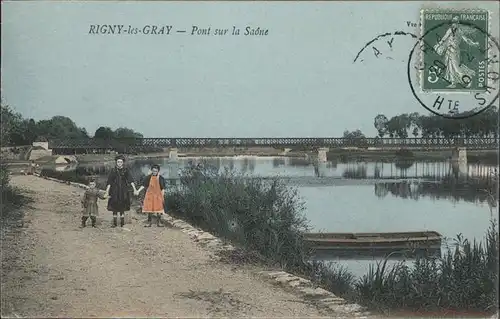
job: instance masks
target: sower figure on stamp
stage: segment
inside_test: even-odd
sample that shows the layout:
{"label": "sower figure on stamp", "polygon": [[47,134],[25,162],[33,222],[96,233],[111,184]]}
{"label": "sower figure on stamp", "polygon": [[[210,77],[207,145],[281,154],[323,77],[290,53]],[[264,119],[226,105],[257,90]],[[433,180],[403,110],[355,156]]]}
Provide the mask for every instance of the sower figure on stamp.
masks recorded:
{"label": "sower figure on stamp", "polygon": [[144,227],[151,227],[152,221],[152,215],[156,214],[157,218],[157,226],[162,228],[161,220],[161,216],[164,212],[164,202],[165,180],[163,176],[159,175],[160,167],[157,165],[153,165],[151,168],[151,174],[145,177],[141,186],[138,190],[135,191],[135,195],[137,195],[144,189],[146,189],[146,193],[144,198],[142,211],[148,214],[148,224]]}
{"label": "sower figure on stamp", "polygon": [[447,88],[455,88],[457,84],[461,84],[465,88],[471,87],[472,79],[476,72],[461,62],[461,54],[460,45],[462,41],[471,46],[479,47],[479,43],[474,41],[467,36],[476,32],[473,28],[459,24],[458,17],[453,17],[451,27],[448,29],[443,37],[434,47],[435,52],[439,55],[444,55],[444,64],[446,67],[444,74],[444,79],[450,83]]}
{"label": "sower figure on stamp", "polygon": [[113,227],[117,227],[117,215],[120,214],[120,226],[123,227],[125,223],[125,219],[124,212],[130,210],[131,202],[129,188],[130,185],[135,191],[135,185],[128,169],[124,167],[125,158],[121,155],[115,157],[116,165],[110,173],[107,182],[106,194],[109,198],[107,207],[108,211],[113,211]]}
{"label": "sower figure on stamp", "polygon": [[96,188],[96,182],[93,178],[89,182],[88,189],[86,190],[82,199],[83,214],[82,219],[82,223],[81,227],[84,228],[87,220],[90,216],[92,227],[96,227],[96,218],[98,215],[98,208],[97,199],[105,199],[105,196],[102,191]]}

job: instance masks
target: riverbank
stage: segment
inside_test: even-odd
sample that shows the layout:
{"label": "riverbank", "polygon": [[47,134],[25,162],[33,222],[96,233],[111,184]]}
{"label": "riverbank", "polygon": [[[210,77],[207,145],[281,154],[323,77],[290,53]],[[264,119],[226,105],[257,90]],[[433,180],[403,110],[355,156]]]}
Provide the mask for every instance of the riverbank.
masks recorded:
{"label": "riverbank", "polygon": [[[255,251],[259,252],[257,256],[264,254],[273,257],[266,260],[265,267],[282,263],[294,273],[305,278],[311,278],[314,283],[313,288],[319,286],[355,303],[365,304],[388,315],[397,317],[403,313],[405,318],[409,314],[429,317],[450,314],[466,316],[475,310],[475,317],[487,317],[480,311],[482,303],[490,304],[487,298],[497,296],[487,292],[487,287],[479,288],[481,282],[494,280],[487,268],[497,264],[488,262],[485,251],[472,246],[464,249],[479,258],[470,259],[469,253],[457,260],[452,261],[440,260],[434,265],[427,260],[421,260],[414,271],[399,267],[395,277],[390,267],[380,274],[380,267],[375,267],[373,273],[369,273],[358,281],[350,277],[349,270],[344,268],[335,270],[319,265],[313,267],[297,268],[296,262],[301,260],[305,255],[296,236],[295,228],[300,227],[300,219],[294,219],[293,214],[285,211],[297,205],[289,202],[291,193],[285,193],[278,182],[276,189],[259,189],[259,180],[255,180],[244,187],[242,183],[222,176],[213,176],[209,174],[205,176],[202,183],[196,183],[197,178],[183,178],[185,182],[192,181],[190,193],[169,192],[167,199],[167,207],[174,208],[177,204],[176,216],[217,236],[228,239],[244,248],[244,253],[231,254],[225,257],[233,264],[245,264],[247,260],[255,260]],[[184,231],[201,243],[214,236],[189,227],[186,222],[173,222]],[[302,283],[303,279],[296,281],[296,277],[279,272],[272,272],[272,282],[279,282],[291,286]],[[442,281],[436,278],[440,262],[444,266],[449,263],[456,273],[444,281],[448,286],[442,285]],[[464,270],[468,273],[474,274],[475,279],[469,277],[471,285],[462,285],[453,276],[462,276]],[[284,211],[274,211],[269,220],[263,212],[268,211],[261,205],[270,205],[272,211],[279,209],[282,203]],[[448,297],[438,295],[427,298],[416,298],[422,293],[434,293],[440,291]],[[470,295],[471,287],[482,290],[485,296]],[[429,282],[417,276],[422,271],[430,272]],[[426,292],[419,290],[421,284],[433,291]],[[404,283],[405,279],[418,286],[412,288]],[[469,303],[463,307],[452,308],[462,304],[464,297]],[[272,199],[287,198],[284,202],[273,203]],[[299,287],[311,294],[315,294],[308,288]],[[441,305],[433,303],[441,297]],[[227,180],[232,184],[231,189],[226,186]],[[207,188],[211,189],[209,193],[200,191]],[[267,232],[279,237],[266,236]],[[245,204],[250,200],[253,204],[249,206]],[[275,220],[272,216],[280,216],[279,220]],[[414,304],[408,304],[408,300],[414,300]],[[212,243],[207,243],[207,247],[213,247]],[[421,310],[410,309],[416,306]],[[287,230],[286,224],[293,228]],[[259,235],[258,230],[266,232]],[[376,283],[381,280],[384,284]],[[406,293],[417,294],[411,296]]]}
{"label": "riverbank", "polygon": [[19,256],[14,266],[2,270],[2,317],[116,317],[122,316],[145,317],[280,317],[334,317],[347,316],[333,310],[318,307],[313,300],[276,288],[273,284],[260,279],[259,273],[265,269],[257,265],[233,265],[223,262],[191,240],[187,234],[174,227],[156,228],[144,228],[140,220],[145,218],[132,212],[132,224],[127,224],[125,228],[108,229],[112,217],[105,210],[104,200],[98,204],[103,222],[100,228],[80,228],[80,208],[79,200],[82,190],[70,185],[55,182],[34,176],[12,176],[12,184],[30,193],[34,201],[33,206],[25,208],[24,227],[18,236],[11,236],[2,241],[4,252],[16,247]]}
{"label": "riverbank", "polygon": [[440,258],[417,258],[411,268],[403,261],[390,266],[384,262],[374,265],[361,278],[355,278],[348,269],[337,263],[333,267],[323,263],[308,263],[309,249],[304,245],[303,234],[308,230],[308,223],[303,214],[304,204],[296,191],[288,187],[279,179],[273,180],[255,179],[244,181],[233,171],[215,173],[208,168],[187,167],[181,179],[183,187],[167,194],[167,206],[178,212],[180,217],[218,236],[235,242],[252,251],[256,251],[269,260],[282,266],[289,272],[310,278],[319,286],[345,299],[391,316],[406,315],[432,317],[450,314],[465,316],[473,313],[477,316],[487,317],[494,313],[497,295],[498,272],[498,237],[496,223],[487,230],[485,226],[481,245],[476,241],[459,241]]}
{"label": "riverbank", "polygon": [[[283,151],[270,148],[268,149],[261,148],[257,149],[243,150],[226,149],[222,148],[220,149],[208,149],[204,150],[182,149],[178,149],[178,157],[224,157],[247,156],[265,157],[284,156]],[[80,154],[82,155],[75,155],[79,163],[83,164],[104,163],[113,162],[116,155],[112,154]],[[169,158],[171,152],[158,152],[156,153],[132,154],[127,154],[126,157],[127,161],[142,160],[161,158]],[[42,165],[51,163],[59,156],[51,156],[49,157],[42,157],[34,162],[38,163]],[[304,158],[307,154],[304,152],[297,152],[293,153],[286,154],[287,157],[299,157]]]}
{"label": "riverbank", "polygon": [[[451,158],[451,150],[437,151],[414,151],[406,152],[402,155],[401,151],[395,150],[374,150],[352,149],[336,149],[327,152],[327,159],[331,161],[359,161],[394,162],[403,160],[420,161],[441,161]],[[318,154],[308,151],[292,151],[285,154],[282,150],[271,148],[247,149],[239,150],[220,148],[222,149],[206,149],[202,150],[184,149],[179,149],[178,153],[178,157],[225,157],[248,156],[269,157],[313,158]],[[497,164],[499,159],[497,150],[469,150],[467,153],[468,162],[491,164]],[[107,163],[113,162],[116,155],[112,154],[82,154],[75,156],[80,164]],[[126,156],[128,161],[162,158],[169,158],[170,152],[160,152],[158,153],[132,154]],[[54,164],[55,159],[59,156],[46,156],[36,159],[34,162],[42,166]],[[8,165],[15,166],[21,166],[30,163],[24,160],[10,160]]]}

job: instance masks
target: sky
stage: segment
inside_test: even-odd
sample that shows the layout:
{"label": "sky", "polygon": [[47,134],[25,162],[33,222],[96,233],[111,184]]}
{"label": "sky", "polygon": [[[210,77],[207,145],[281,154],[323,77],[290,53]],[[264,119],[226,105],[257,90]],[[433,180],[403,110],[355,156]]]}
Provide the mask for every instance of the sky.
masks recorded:
{"label": "sky", "polygon": [[[366,43],[383,33],[401,31],[419,34],[420,9],[432,7],[484,8],[493,11],[491,33],[498,36],[498,2],[392,2],[159,2],[2,1],[1,58],[2,100],[26,117],[38,120],[60,115],[68,117],[92,134],[99,126],[129,127],[148,137],[340,137],[345,130],[361,129],[368,136],[375,136],[374,118],[379,112],[389,117],[403,113],[429,113],[413,98],[407,78],[407,60],[416,40],[408,36],[396,36],[390,49],[384,38],[367,47],[353,63],[355,58]],[[122,34],[118,35],[88,34],[92,24],[121,24],[141,29],[146,25],[172,25],[171,35]],[[266,36],[243,36],[246,26],[269,30]],[[192,27],[211,28],[211,35],[191,35]],[[212,35],[216,28],[228,29],[228,35]],[[242,31],[238,36],[231,35],[234,26]],[[381,53],[376,58],[373,46]]]}

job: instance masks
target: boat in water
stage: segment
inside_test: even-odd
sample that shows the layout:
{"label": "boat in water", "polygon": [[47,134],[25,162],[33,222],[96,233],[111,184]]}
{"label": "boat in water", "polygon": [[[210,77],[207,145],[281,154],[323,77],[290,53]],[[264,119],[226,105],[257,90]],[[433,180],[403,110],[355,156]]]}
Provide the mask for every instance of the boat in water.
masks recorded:
{"label": "boat in water", "polygon": [[418,255],[436,255],[441,253],[442,235],[435,231],[415,231],[411,232],[364,233],[307,233],[304,235],[307,246],[314,251],[322,255],[329,254],[336,256],[399,256],[414,257]]}

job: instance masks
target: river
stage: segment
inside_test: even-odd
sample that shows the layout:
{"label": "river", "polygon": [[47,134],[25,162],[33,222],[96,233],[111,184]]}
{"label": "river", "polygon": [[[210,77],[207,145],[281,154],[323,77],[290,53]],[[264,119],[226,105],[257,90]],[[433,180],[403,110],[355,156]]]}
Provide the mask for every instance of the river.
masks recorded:
{"label": "river", "polygon": [[[491,216],[497,219],[496,208],[490,208],[498,202],[489,200],[487,194],[483,190],[491,181],[491,172],[495,170],[495,165],[477,164],[469,164],[457,166],[448,161],[436,162],[402,162],[398,163],[352,162],[331,162],[316,164],[304,159],[291,158],[247,157],[233,158],[180,158],[176,161],[165,159],[156,159],[136,161],[131,165],[132,170],[137,175],[147,174],[151,164],[158,164],[162,167],[161,174],[168,178],[176,178],[179,169],[191,161],[197,162],[204,161],[221,169],[227,167],[242,171],[251,176],[265,177],[280,176],[286,179],[290,185],[297,187],[306,205],[305,213],[314,231],[339,232],[348,232],[437,231],[447,238],[453,239],[460,233],[470,240],[482,240],[489,225]],[[357,277],[367,272],[369,265],[379,258],[341,259],[327,258],[348,267]],[[69,167],[65,174],[81,175],[96,174],[104,178],[108,168],[96,165],[88,166]]]}

